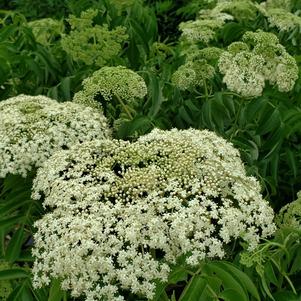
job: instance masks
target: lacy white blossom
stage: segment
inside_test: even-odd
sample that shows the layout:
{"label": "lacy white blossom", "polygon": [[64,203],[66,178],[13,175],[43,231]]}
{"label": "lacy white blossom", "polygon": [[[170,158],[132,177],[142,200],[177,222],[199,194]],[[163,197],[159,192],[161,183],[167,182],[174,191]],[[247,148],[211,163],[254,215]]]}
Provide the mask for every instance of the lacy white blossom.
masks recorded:
{"label": "lacy white blossom", "polygon": [[149,134],[132,143],[124,141],[108,140],[88,142],[54,154],[51,159],[38,172],[33,189],[33,198],[38,199],[44,195],[44,206],[54,210],[36,223],[35,248],[33,253],[35,260],[33,270],[35,288],[49,283],[51,278],[61,279],[63,289],[70,290],[73,296],[86,296],[86,300],[124,300],[122,292],[127,291],[152,299],[155,287],[154,280],[167,281],[170,264],[174,264],[178,257],[185,254],[187,263],[195,265],[205,258],[217,257],[222,258],[225,254],[224,245],[239,238],[247,242],[250,250],[256,247],[260,238],[269,236],[274,231],[273,212],[266,201],[262,199],[258,182],[252,177],[247,177],[237,149],[212,132],[189,129],[181,131],[175,129],[170,131],[154,130]]}
{"label": "lacy white blossom", "polygon": [[250,20],[255,19],[258,11],[258,9],[256,5],[253,1],[249,0],[220,0],[217,4],[213,10],[214,11],[222,13],[223,12],[230,14],[234,19],[239,20]]}
{"label": "lacy white blossom", "polygon": [[207,44],[214,39],[217,30],[223,26],[227,20],[231,20],[234,18],[230,15],[216,10],[201,10],[199,16],[197,20],[184,22],[180,23],[179,28],[182,32],[181,38],[186,41],[190,43],[195,43],[202,42]]}
{"label": "lacy white blossom", "polygon": [[93,24],[93,19],[97,16],[98,12],[97,10],[89,9],[86,11],[82,12],[80,17],[78,18],[72,15],[68,20],[71,26],[71,32],[67,35],[63,36],[61,43],[64,50],[76,61],[81,61],[88,65],[94,64],[99,67],[103,66],[111,60],[117,57],[122,50],[122,46],[128,37],[125,27],[118,26],[110,31],[107,24],[102,25]]}
{"label": "lacy white blossom", "polygon": [[272,85],[277,85],[280,92],[287,92],[293,89],[295,82],[298,78],[298,67],[294,58],[286,52],[286,49],[280,44],[278,39],[274,34],[260,31],[255,32],[246,32],[242,38],[243,42],[233,42],[228,48],[220,57],[219,62],[219,70],[224,76],[223,80],[226,84],[229,90],[239,93],[244,97],[256,97],[261,95],[267,81]]}
{"label": "lacy white blossom", "polygon": [[277,27],[277,29],[281,31],[288,32],[292,31],[292,30],[301,28],[301,17],[286,10],[287,9],[279,8],[265,8],[261,6],[261,13],[265,16],[267,17],[270,27]]}
{"label": "lacy white blossom", "polygon": [[259,4],[265,8],[270,9],[275,8],[279,8],[283,9],[287,11],[291,11],[293,7],[293,1],[291,0],[268,0],[265,2],[263,2]]}
{"label": "lacy white blossom", "polygon": [[44,96],[32,96],[20,95],[0,102],[0,177],[4,177],[8,174],[19,174],[24,176],[35,166],[39,166],[56,151],[63,148],[68,148],[75,143],[91,140],[95,138],[101,139],[109,136],[109,131],[107,127],[106,120],[101,111],[95,111],[82,105],[70,102],[60,103],[54,100]]}
{"label": "lacy white blossom", "polygon": [[296,228],[294,229],[300,230],[301,226],[301,193],[300,191],[297,195],[297,200],[294,201],[282,207],[280,211],[276,217],[276,220],[277,226],[282,227],[287,227]]}
{"label": "lacy white blossom", "polygon": [[73,101],[79,103],[83,103],[87,104],[91,103],[95,103],[95,98],[99,93],[106,101],[110,101],[114,96],[123,101],[129,103],[137,99],[142,99],[147,93],[147,88],[144,79],[135,72],[122,66],[118,66],[116,67],[104,67],[99,70],[95,71],[92,75],[83,81],[83,90],[75,94]]}

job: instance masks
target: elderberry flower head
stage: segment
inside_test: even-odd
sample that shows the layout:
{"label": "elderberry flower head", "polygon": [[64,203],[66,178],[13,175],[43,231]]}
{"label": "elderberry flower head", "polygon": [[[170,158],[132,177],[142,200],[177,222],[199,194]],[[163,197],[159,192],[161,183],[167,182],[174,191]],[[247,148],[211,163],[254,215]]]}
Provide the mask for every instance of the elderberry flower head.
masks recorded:
{"label": "elderberry flower head", "polygon": [[63,36],[61,43],[64,50],[76,61],[81,61],[88,65],[94,64],[99,67],[103,66],[111,60],[117,57],[122,49],[122,46],[128,37],[126,33],[126,28],[118,25],[115,29],[109,30],[107,23],[103,25],[93,24],[93,19],[97,16],[98,12],[97,10],[89,9],[86,11],[82,12],[80,17],[78,18],[72,15],[68,20],[71,26],[71,32],[67,35]]}
{"label": "elderberry flower head", "polygon": [[280,92],[288,92],[292,89],[298,77],[298,68],[295,59],[287,53],[284,47],[280,44],[278,39],[274,34],[261,31],[256,32],[247,32],[243,35],[242,42],[233,42],[228,48],[220,57],[219,62],[219,70],[224,76],[223,80],[229,89],[240,94],[244,97],[256,97],[261,95],[265,86],[267,80],[271,85],[277,85]]}
{"label": "elderberry flower head", "polygon": [[151,300],[154,296],[155,280],[167,281],[170,265],[175,263],[178,257],[184,255],[188,264],[197,265],[205,258],[222,258],[225,254],[224,246],[235,239],[245,240],[250,251],[256,247],[260,238],[272,234],[274,230],[273,211],[260,194],[260,187],[255,178],[247,176],[238,151],[229,143],[212,132],[192,129],[164,131],[156,129],[149,134],[141,137],[135,142],[112,140],[94,141],[75,146],[71,149],[58,152],[40,169],[34,182],[32,198],[37,199],[44,197],[44,205],[54,210],[36,222],[35,247],[33,253],[35,260],[33,270],[35,288],[48,284],[51,278],[62,279],[62,289],[71,291],[73,297],[86,296],[87,300],[124,300],[123,294],[124,290]]}
{"label": "elderberry flower head", "polygon": [[287,227],[294,228],[298,230],[300,230],[301,226],[301,193],[300,191],[297,195],[297,200],[294,201],[282,207],[275,220],[278,227],[282,228],[283,227]]}
{"label": "elderberry flower head", "polygon": [[139,75],[135,72],[122,66],[118,66],[116,67],[104,67],[99,70],[95,71],[90,77],[86,78],[83,82],[83,90],[75,94],[73,101],[79,103],[83,103],[87,104],[92,103],[96,103],[95,98],[99,93],[103,97],[105,101],[110,101],[114,96],[120,99],[129,103],[137,99],[142,99],[147,93],[147,88],[144,79]]}
{"label": "elderberry flower head", "polygon": [[80,142],[89,141],[95,138],[101,139],[109,136],[109,131],[107,127],[106,120],[101,111],[97,111],[79,104],[70,102],[60,103],[54,100],[44,96],[32,96],[20,95],[0,102],[0,177],[4,177],[8,174],[19,174],[25,177],[28,171],[35,167],[39,166],[56,151],[64,148],[68,148],[75,143]]}
{"label": "elderberry flower head", "polygon": [[239,20],[250,20],[255,19],[258,11],[258,9],[256,5],[253,1],[249,0],[232,0],[228,1],[222,0],[223,1],[219,1],[213,10],[220,13],[224,12],[230,14],[234,19]]}
{"label": "elderberry flower head", "polygon": [[266,2],[262,2],[260,5],[269,9],[272,8],[281,8],[287,11],[291,11],[293,6],[293,1],[291,0],[267,0]]}
{"label": "elderberry flower head", "polygon": [[196,20],[184,22],[180,23],[179,28],[182,32],[181,39],[189,43],[196,43],[201,42],[207,44],[212,40],[213,40],[216,34],[216,30],[217,30],[223,26],[227,20],[231,20],[234,18],[228,14],[224,13],[214,10],[201,10],[199,16]]}
{"label": "elderberry flower head", "polygon": [[286,32],[289,32],[295,29],[301,28],[301,17],[297,15],[290,12],[283,8],[272,8],[261,6],[260,5],[260,10],[262,14],[266,17],[267,17],[270,27],[278,27],[276,28],[280,31]]}
{"label": "elderberry flower head", "polygon": [[215,71],[214,67],[207,63],[207,61],[203,59],[199,60],[189,61],[183,65],[181,65],[178,69],[172,76],[172,83],[176,86],[181,90],[186,90],[195,87],[204,85],[206,81],[211,79],[215,76]]}

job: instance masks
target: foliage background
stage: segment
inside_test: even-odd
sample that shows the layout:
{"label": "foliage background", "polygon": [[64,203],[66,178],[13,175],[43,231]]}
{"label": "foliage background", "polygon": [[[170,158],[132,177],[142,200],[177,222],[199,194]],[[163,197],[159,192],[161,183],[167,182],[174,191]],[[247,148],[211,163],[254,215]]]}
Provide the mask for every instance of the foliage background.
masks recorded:
{"label": "foliage background", "polygon": [[[82,80],[98,70],[99,66],[74,59],[62,48],[61,39],[72,31],[67,17],[71,14],[79,17],[81,12],[91,8],[98,10],[97,17],[93,19],[94,25],[107,24],[109,29],[124,25],[128,36],[118,57],[114,57],[107,65],[113,66],[122,65],[135,71],[145,79],[148,87],[148,96],[133,108],[135,113],[132,120],[123,118],[115,131],[115,137],[131,140],[150,131],[154,127],[165,129],[177,128],[184,129],[189,127],[212,130],[229,140],[239,149],[249,174],[255,176],[260,180],[265,198],[269,200],[276,213],[285,205],[296,199],[296,194],[301,188],[301,27],[289,33],[284,33],[270,27],[261,15],[255,19],[229,22],[219,30],[212,46],[224,48],[232,42],[240,39],[245,32],[261,28],[276,34],[289,53],[295,58],[299,68],[299,77],[291,93],[282,93],[270,86],[265,89],[261,97],[250,99],[243,99],[238,95],[227,90],[219,73],[210,83],[210,89],[201,88],[181,91],[172,83],[172,75],[185,61],[184,48],[178,27],[181,22],[195,19],[200,9],[214,7],[214,1],[189,0],[173,1],[130,1],[104,0],[64,0],[30,1],[23,0],[7,1],[1,0],[0,5],[0,99],[3,100],[22,93],[32,95],[44,94],[60,101],[71,100],[74,94],[81,89]],[[207,262],[199,270],[193,271],[179,263],[174,269],[168,284],[158,285],[158,300],[239,300],[268,300],[300,300],[300,273],[301,265],[300,230],[280,229],[270,241],[263,243],[259,253],[261,262],[248,267],[239,262],[239,248],[233,250],[226,262]],[[34,174],[25,179],[13,176],[0,180],[0,258],[9,264],[0,266],[1,296],[3,300],[73,300],[70,296],[60,290],[58,281],[54,281],[49,288],[34,290],[30,284],[31,246],[32,221],[42,212],[41,206],[30,199],[30,187]],[[48,43],[40,43],[30,27],[30,21],[50,17],[61,23],[61,32],[50,30]],[[120,116],[120,111],[113,106],[105,112],[112,125]],[[298,1],[293,2],[295,10],[300,13],[301,6]],[[135,296],[130,296],[128,300],[137,300]]]}

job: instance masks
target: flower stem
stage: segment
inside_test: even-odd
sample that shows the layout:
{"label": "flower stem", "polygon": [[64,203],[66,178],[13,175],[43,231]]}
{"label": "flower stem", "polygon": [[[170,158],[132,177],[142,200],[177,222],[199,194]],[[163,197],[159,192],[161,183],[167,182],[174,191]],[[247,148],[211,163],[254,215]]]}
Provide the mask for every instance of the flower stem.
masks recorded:
{"label": "flower stem", "polygon": [[133,117],[131,113],[128,109],[124,102],[122,100],[119,96],[115,95],[116,98],[119,102],[128,116],[132,121]]}

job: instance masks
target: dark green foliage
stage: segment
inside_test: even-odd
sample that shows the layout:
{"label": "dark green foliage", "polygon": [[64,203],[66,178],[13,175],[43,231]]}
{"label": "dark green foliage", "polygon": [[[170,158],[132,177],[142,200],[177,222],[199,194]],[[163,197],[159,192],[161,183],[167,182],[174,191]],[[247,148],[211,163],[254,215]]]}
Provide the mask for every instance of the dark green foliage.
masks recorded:
{"label": "dark green foliage", "polygon": [[[126,28],[128,39],[124,44],[120,56],[109,62],[110,66],[122,65],[134,70],[145,79],[148,87],[148,94],[145,99],[130,108],[134,113],[132,120],[123,118],[116,106],[108,105],[104,109],[108,118],[120,122],[114,137],[125,139],[135,139],[157,127],[162,129],[183,128],[211,129],[230,141],[239,149],[249,174],[258,178],[262,186],[264,195],[276,212],[283,206],[296,198],[296,193],[301,190],[301,41],[300,27],[287,33],[269,27],[266,18],[259,12],[254,20],[233,20],[218,30],[210,45],[224,49],[233,42],[240,40],[245,31],[261,29],[276,34],[286,49],[297,61],[300,76],[291,92],[283,93],[268,85],[261,96],[253,99],[245,99],[227,89],[217,68],[217,60],[209,63],[216,68],[216,76],[203,85],[182,91],[172,83],[172,74],[187,61],[187,45],[181,40],[178,25],[182,22],[195,19],[200,9],[207,9],[215,6],[215,0],[210,4],[203,0],[159,1],[136,1],[131,5],[120,9],[110,0],[46,0],[19,0],[9,1],[1,0],[0,5],[0,101],[22,93],[33,95],[43,94],[62,101],[71,100],[74,94],[81,89],[82,80],[92,74],[98,67],[73,60],[61,47],[61,38],[70,32],[71,28],[67,21],[69,14],[79,16],[82,11],[92,8],[100,10],[93,23],[100,25],[107,24],[110,30],[120,25]],[[156,301],[202,301],[221,300],[238,301],[273,300],[278,301],[301,300],[301,261],[300,232],[290,229],[277,231],[274,237],[260,245],[257,255],[258,262],[253,261],[248,267],[239,263],[240,246],[224,261],[205,262],[195,270],[181,262],[174,266],[167,283],[157,283]],[[12,175],[0,181],[0,260],[9,264],[9,268],[0,271],[0,280],[8,281],[12,289],[8,300],[65,301],[75,299],[62,292],[58,281],[52,282],[48,288],[34,290],[30,280],[31,254],[33,223],[44,212],[41,204],[29,198],[33,175],[25,179]],[[62,21],[63,26],[60,33],[51,33],[51,40],[47,45],[38,42],[27,22],[47,17]],[[293,12],[300,12],[301,1],[293,0]],[[129,295],[128,300],[146,300],[141,297]],[[197,48],[201,49],[208,45],[197,43]],[[242,256],[254,256],[250,253]]]}

